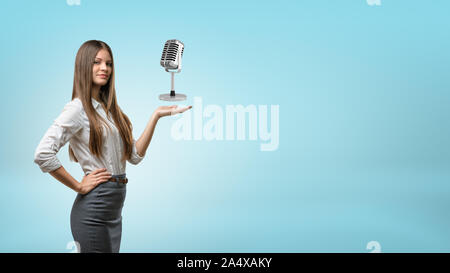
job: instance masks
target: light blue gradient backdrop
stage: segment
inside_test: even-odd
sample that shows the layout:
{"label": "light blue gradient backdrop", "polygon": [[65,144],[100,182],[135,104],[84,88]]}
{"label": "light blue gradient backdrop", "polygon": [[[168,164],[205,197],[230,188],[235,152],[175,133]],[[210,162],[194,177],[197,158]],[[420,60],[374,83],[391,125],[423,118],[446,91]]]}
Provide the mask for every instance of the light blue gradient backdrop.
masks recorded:
{"label": "light blue gradient backdrop", "polygon": [[[2,1],[0,12],[0,65],[2,103],[1,112],[1,146],[0,252],[67,252],[66,243],[73,240],[70,230],[70,210],[76,194],[48,174],[43,174],[33,160],[34,151],[42,136],[71,97],[75,55],[81,44],[90,39],[104,40],[112,47],[115,60],[118,103],[133,121],[135,138],[139,137],[155,108],[163,103],[156,96],[169,90],[170,76],[158,65],[163,43],[175,37],[185,43],[183,70],[175,79],[176,90],[189,96],[186,104],[192,104],[195,96],[201,97],[204,105],[280,105],[280,146],[275,152],[260,152],[260,141],[173,141],[169,131],[177,116],[160,119],[144,160],[138,166],[127,164],[127,174],[130,180],[123,215],[122,252],[370,252],[366,248],[368,241],[379,241],[383,252],[450,252],[450,149],[450,107],[450,34],[450,1],[381,0],[382,6],[369,6],[365,0],[341,1],[107,1],[81,0],[81,6],[70,6],[64,1]],[[83,176],[79,165],[69,161],[66,146],[57,154],[64,167],[78,180]]]}

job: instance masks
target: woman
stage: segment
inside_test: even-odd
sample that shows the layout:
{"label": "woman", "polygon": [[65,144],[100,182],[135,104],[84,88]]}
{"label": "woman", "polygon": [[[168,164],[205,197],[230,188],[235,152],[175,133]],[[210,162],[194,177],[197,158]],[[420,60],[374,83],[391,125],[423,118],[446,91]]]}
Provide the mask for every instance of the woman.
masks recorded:
{"label": "woman", "polygon": [[[34,161],[40,167],[43,172],[48,172],[56,179],[78,193],[73,205],[71,213],[71,230],[80,252],[119,252],[121,239],[122,223],[121,213],[126,193],[126,184],[128,180],[125,175],[126,161],[137,165],[144,157],[159,118],[184,112],[193,106],[179,108],[175,105],[158,107],[153,113],[141,137],[136,142],[132,135],[132,125],[128,117],[122,111],[118,105],[116,98],[114,80],[114,64],[112,52],[109,46],[102,41],[90,40],[83,44],[76,55],[72,101],[66,104],[61,114],[57,117],[40,142],[35,153]],[[60,148],[65,145],[69,140],[69,156],[72,161],[79,162],[85,175],[80,182],[73,178],[62,166],[56,155]]]}

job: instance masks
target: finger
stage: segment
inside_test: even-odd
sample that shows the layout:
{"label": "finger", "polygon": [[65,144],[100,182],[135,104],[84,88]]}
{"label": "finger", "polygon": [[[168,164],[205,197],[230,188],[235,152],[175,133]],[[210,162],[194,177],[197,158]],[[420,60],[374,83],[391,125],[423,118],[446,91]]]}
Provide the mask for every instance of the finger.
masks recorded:
{"label": "finger", "polygon": [[103,169],[98,169],[94,170],[91,174],[93,174],[94,175],[99,173],[100,172],[106,171],[106,168],[101,168]]}
{"label": "finger", "polygon": [[186,111],[187,110],[192,108],[192,106],[187,106],[189,107],[178,108],[180,109],[175,109],[174,111],[175,115],[177,113],[182,113]]}
{"label": "finger", "polygon": [[95,174],[94,176],[96,177],[100,177],[104,175],[107,175],[112,174],[107,170],[106,169],[103,171],[101,171]]}
{"label": "finger", "polygon": [[192,108],[192,106],[189,106],[181,108],[182,113],[183,112],[187,110]]}
{"label": "finger", "polygon": [[188,107],[183,108],[182,112],[184,112],[192,108],[192,106],[188,106]]}
{"label": "finger", "polygon": [[99,178],[110,177],[113,175],[110,173],[106,172],[104,173],[100,173],[96,175],[96,178]]}
{"label": "finger", "polygon": [[107,174],[99,176],[96,178],[101,179],[108,179],[108,180],[113,176],[110,174]]}
{"label": "finger", "polygon": [[97,178],[96,183],[97,185],[105,182],[109,181],[109,178]]}
{"label": "finger", "polygon": [[107,179],[102,179],[104,180],[100,180],[97,185],[110,181]]}

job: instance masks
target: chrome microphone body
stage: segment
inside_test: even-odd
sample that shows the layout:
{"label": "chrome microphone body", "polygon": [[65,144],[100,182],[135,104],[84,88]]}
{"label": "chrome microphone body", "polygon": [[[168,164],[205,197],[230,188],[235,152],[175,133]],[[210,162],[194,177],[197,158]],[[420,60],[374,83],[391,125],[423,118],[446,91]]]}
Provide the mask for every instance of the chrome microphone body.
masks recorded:
{"label": "chrome microphone body", "polygon": [[181,41],[174,39],[166,41],[166,42],[163,49],[163,53],[162,54],[160,63],[162,67],[164,67],[167,72],[172,72],[168,70],[177,70],[176,73],[181,72],[182,57],[184,49],[184,45]]}
{"label": "chrome microphone body", "polygon": [[165,68],[165,71],[171,73],[171,87],[170,94],[162,94],[159,96],[159,100],[174,101],[186,100],[186,95],[182,94],[176,94],[174,86],[174,73],[180,73],[182,66],[182,58],[184,50],[184,44],[180,41],[176,39],[170,39],[172,40],[167,40],[164,46],[160,62],[160,65]]}

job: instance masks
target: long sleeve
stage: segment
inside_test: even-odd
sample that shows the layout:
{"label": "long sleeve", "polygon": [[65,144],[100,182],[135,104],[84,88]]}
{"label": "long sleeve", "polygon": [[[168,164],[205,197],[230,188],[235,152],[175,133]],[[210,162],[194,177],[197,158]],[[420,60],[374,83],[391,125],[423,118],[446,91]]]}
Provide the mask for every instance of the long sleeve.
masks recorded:
{"label": "long sleeve", "polygon": [[129,162],[132,164],[136,165],[140,162],[141,162],[145,155],[141,157],[137,152],[136,143],[135,139],[133,139],[133,143],[132,152],[130,159],[128,159],[128,163]]}
{"label": "long sleeve", "polygon": [[50,172],[59,168],[62,165],[56,155],[60,149],[62,147],[82,128],[80,120],[80,115],[82,107],[74,101],[72,101],[66,104],[62,112],[54,121],[41,140],[35,151],[34,158],[34,162],[39,165],[42,172]]}

